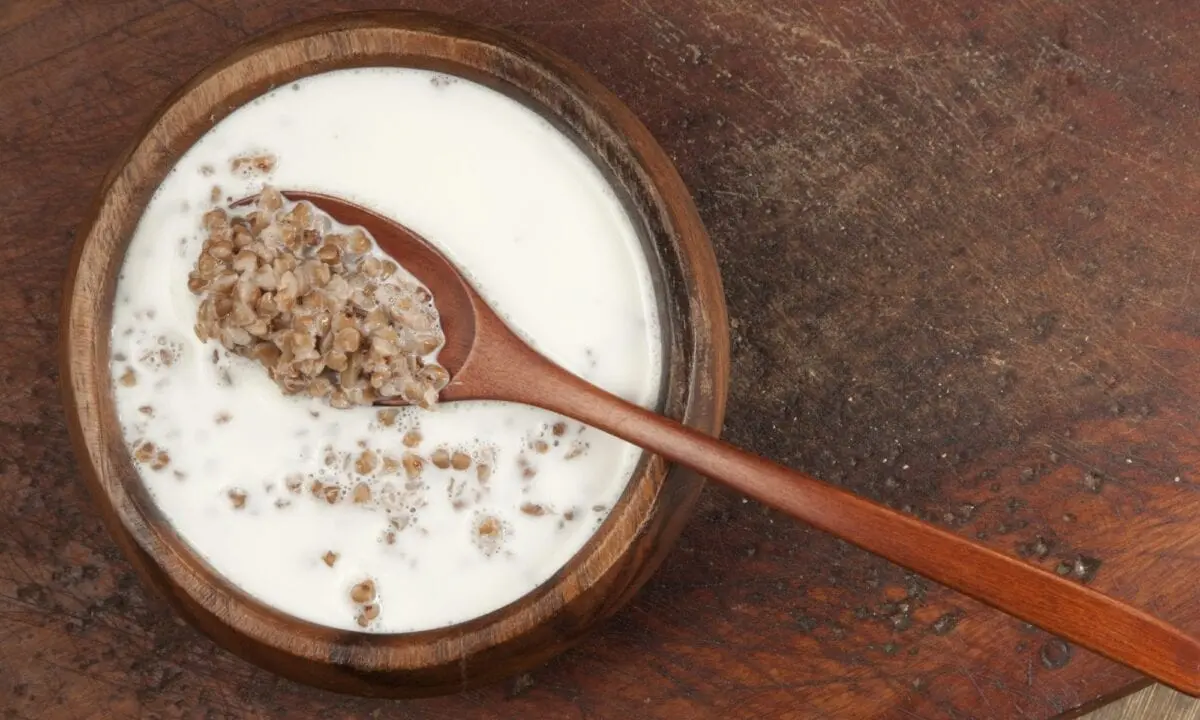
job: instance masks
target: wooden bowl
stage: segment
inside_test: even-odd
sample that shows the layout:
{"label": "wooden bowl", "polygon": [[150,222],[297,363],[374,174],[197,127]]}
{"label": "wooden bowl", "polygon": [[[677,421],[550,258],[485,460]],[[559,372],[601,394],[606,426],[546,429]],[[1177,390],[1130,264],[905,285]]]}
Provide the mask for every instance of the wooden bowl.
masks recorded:
{"label": "wooden bowl", "polygon": [[510,34],[424,13],[391,12],[341,15],[296,26],[250,44],[198,75],[171,98],[109,174],[73,254],[64,297],[61,354],[64,400],[75,448],[85,477],[113,535],[149,585],[162,593],[189,621],[234,653],[290,678],[333,690],[370,695],[419,696],[453,692],[522,672],[563,651],[624,604],[656,568],[677,537],[701,490],[703,478],[646,455],[621,499],[592,538],[564,568],[529,595],[483,617],[446,628],[405,634],[370,634],[331,629],[291,617],[247,596],[202,561],[166,522],[147,493],[126,450],[114,405],[109,369],[111,317],[118,271],[134,229],[156,188],[183,153],[221,118],[271,88],[308,75],[341,68],[384,65],[431,69],[468,78],[514,97],[552,121],[591,156],[620,194],[644,242],[657,280],[666,346],[665,413],[714,434],[723,418],[728,372],[727,320],[717,266],[707,237],[687,191],[669,159],[631,112],[599,83],[569,61]]}

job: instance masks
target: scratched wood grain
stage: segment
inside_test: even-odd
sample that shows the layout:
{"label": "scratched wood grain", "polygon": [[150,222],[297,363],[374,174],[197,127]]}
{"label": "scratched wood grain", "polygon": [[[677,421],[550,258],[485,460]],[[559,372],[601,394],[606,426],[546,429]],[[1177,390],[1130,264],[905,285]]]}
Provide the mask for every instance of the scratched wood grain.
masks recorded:
{"label": "scratched wood grain", "polygon": [[[727,435],[731,440],[1042,563],[1200,632],[1200,603],[1193,576],[1200,556],[1200,269],[1196,269],[1200,212],[1200,6],[1190,0],[981,3],[964,0],[702,0],[653,4],[645,0],[460,0],[448,7],[462,17],[515,29],[579,61],[627,101],[673,155],[714,237],[733,318],[734,372]],[[1047,718],[1111,695],[1138,681],[1132,674],[720,490],[711,489],[679,547],[639,598],[583,647],[504,687],[417,703],[379,703],[325,694],[281,681],[216,649],[146,596],[104,533],[75,474],[58,401],[52,356],[60,281],[74,231],[104,171],[157,105],[186,78],[254,33],[320,14],[388,3],[257,0],[9,0],[0,3],[0,445],[0,704],[4,718],[690,718]]]}

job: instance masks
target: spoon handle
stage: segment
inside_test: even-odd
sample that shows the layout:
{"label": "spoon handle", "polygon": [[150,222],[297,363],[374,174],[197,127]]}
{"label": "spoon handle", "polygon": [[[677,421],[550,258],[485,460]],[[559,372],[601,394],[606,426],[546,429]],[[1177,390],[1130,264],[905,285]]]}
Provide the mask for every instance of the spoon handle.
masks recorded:
{"label": "spoon handle", "polygon": [[541,372],[541,381],[524,386],[522,401],[569,416],[688,467],[747,496],[962,593],[1134,669],[1189,695],[1200,696],[1200,642],[1182,631],[1138,609],[1089,588],[796,471],[774,463],[627,402],[585,382],[557,366]]}

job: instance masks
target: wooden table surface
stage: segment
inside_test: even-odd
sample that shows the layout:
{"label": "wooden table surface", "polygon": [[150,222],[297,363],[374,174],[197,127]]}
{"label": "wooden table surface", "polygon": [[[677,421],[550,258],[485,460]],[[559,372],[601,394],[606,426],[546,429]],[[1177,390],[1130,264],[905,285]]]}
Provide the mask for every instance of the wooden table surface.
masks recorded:
{"label": "wooden table surface", "polygon": [[1169,689],[1162,685],[1154,685],[1145,689],[1102,707],[1079,718],[1079,720],[1200,720],[1200,700],[1193,699]]}
{"label": "wooden table surface", "polygon": [[[1065,573],[1200,633],[1195,574],[1200,555],[1200,244],[1200,5],[1192,0],[1027,0],[1002,4],[961,0],[703,0],[663,3],[646,0],[463,0],[425,5],[518,31],[571,57],[597,75],[638,113],[675,159],[713,236],[731,309],[734,365],[727,438]],[[1122,692],[1140,680],[1134,674],[721,490],[710,488],[678,548],[635,602],[574,652],[506,686],[410,704],[329,695],[282,681],[215,648],[146,594],[104,531],[76,474],[58,400],[55,343],[59,288],[74,233],[106,169],[162,100],[187,78],[255,33],[330,11],[389,6],[385,2],[277,0],[0,0],[0,471],[0,707],[7,718],[617,718],[1047,718]]]}

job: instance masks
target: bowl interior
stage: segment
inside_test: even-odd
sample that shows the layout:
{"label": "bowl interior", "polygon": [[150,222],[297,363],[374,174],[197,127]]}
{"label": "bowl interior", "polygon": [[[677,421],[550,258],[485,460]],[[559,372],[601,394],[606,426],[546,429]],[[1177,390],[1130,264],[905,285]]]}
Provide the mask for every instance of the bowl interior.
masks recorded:
{"label": "bowl interior", "polygon": [[392,635],[340,631],[287,616],[240,591],[191,551],[159,513],[132,464],[117,420],[109,378],[109,333],[117,277],[130,237],[156,188],[182,154],[220,119],[270,88],[330,70],[356,67],[397,66],[437,70],[489,86],[535,110],[583,149],[617,192],[649,258],[662,327],[664,367],[660,412],[716,433],[723,415],[728,356],[724,305],[714,259],[690,199],[665,155],[623,105],[578,68],[548,52],[506,34],[418,13],[374,13],[343,16],[300,25],[252,44],[200,74],[174,95],[106,178],[94,212],[76,248],[64,296],[63,379],[69,421],[82,467],[112,532],[147,579],[204,631],[250,658],[293,677],[329,687],[366,693],[425,694],[455,689],[527,667],[563,649],[626,600],[648,576],[674,540],[702,485],[699,478],[646,453],[606,521],[567,565],[523,599],[474,620],[441,629]]}

